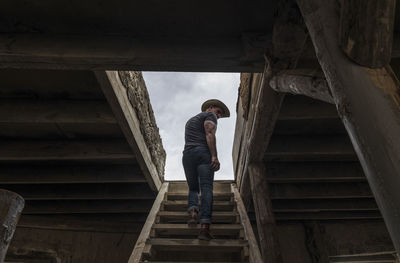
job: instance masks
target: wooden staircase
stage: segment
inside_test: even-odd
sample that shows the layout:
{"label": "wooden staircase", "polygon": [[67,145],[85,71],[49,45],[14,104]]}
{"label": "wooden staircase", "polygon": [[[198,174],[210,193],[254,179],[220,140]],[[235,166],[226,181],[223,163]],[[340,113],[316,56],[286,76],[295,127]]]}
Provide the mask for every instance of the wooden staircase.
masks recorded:
{"label": "wooden staircase", "polygon": [[219,263],[230,262],[262,262],[260,252],[244,206],[235,184],[228,182],[214,182],[214,191],[213,222],[211,229],[214,239],[208,241],[198,240],[197,236],[201,226],[189,227],[186,223],[188,219],[187,208],[187,187],[186,182],[166,182],[162,186],[135,246],[128,263],[157,262],[161,263],[184,262],[215,262]]}

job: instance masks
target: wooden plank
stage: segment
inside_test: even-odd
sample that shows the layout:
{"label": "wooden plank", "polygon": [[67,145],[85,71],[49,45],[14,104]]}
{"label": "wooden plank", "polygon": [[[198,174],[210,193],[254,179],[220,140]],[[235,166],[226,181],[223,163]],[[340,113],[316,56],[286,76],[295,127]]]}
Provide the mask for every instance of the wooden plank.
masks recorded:
{"label": "wooden plank", "polygon": [[153,200],[132,200],[128,201],[106,200],[71,200],[41,201],[30,201],[26,201],[26,206],[22,214],[36,215],[45,214],[89,214],[112,213],[146,213],[150,210]]}
{"label": "wooden plank", "polygon": [[[170,193],[170,192],[166,194],[166,200],[172,201],[185,200],[187,201],[188,195],[187,193],[182,192]],[[230,201],[232,198],[233,194],[231,193],[215,193],[214,191],[213,196],[213,200],[216,201]],[[199,195],[200,200],[201,199],[201,195]]]}
{"label": "wooden plank", "polygon": [[271,79],[270,84],[271,88],[278,92],[289,93],[296,95],[303,95],[319,100],[332,104],[334,104],[333,98],[330,92],[329,88],[322,71],[320,71],[309,69],[298,69],[294,70],[287,70],[281,71],[275,76]]}
{"label": "wooden plank", "polygon": [[146,181],[140,169],[137,165],[102,165],[97,165],[23,165],[14,166],[10,165],[0,165],[0,185],[17,184],[81,184],[104,183],[145,183]]}
{"label": "wooden plank", "polygon": [[355,153],[352,145],[347,135],[321,135],[317,136],[299,135],[273,135],[269,146],[264,158],[265,161],[325,161],[357,161],[357,157]]}
{"label": "wooden plank", "polygon": [[153,190],[158,190],[161,186],[161,179],[151,158],[151,156],[148,148],[141,133],[140,126],[138,118],[129,101],[126,90],[120,80],[117,72],[110,71],[104,72],[97,71],[95,74],[106,97],[127,140],[135,155],[148,183]]}
{"label": "wooden plank", "polygon": [[305,21],[315,48],[318,59],[323,70],[337,105],[338,111],[349,134],[367,178],[382,213],[397,252],[400,252],[400,197],[400,176],[400,139],[400,107],[399,82],[389,66],[377,69],[364,68],[354,63],[347,58],[339,47],[338,31],[339,27],[339,17],[335,11],[338,7],[338,2],[333,0],[323,2],[311,0],[297,0]]}
{"label": "wooden plank", "polygon": [[[193,236],[194,238],[198,235],[200,228],[199,224],[194,227],[190,227],[186,224],[153,224],[153,228],[155,231],[157,237],[162,237],[185,236]],[[239,224],[212,224],[210,227],[212,233],[218,240],[221,236],[234,238],[239,236],[240,231],[244,228]]]}
{"label": "wooden plank", "polygon": [[68,123],[76,124],[89,123],[100,123],[115,124],[116,120],[107,102],[103,101],[79,100],[81,101],[65,100],[9,100],[2,99],[0,102],[0,124],[5,123],[11,123],[15,124],[26,123],[32,123],[36,124],[51,123],[63,124]]}
{"label": "wooden plank", "polygon": [[120,160],[133,161],[135,160],[135,156],[124,140],[106,140],[69,141],[35,140],[20,141],[2,141],[0,149],[0,161],[40,161],[47,160],[51,161],[64,160],[75,160],[79,161],[88,160]]}
{"label": "wooden plank", "polygon": [[372,262],[370,263],[375,262],[379,263],[388,262],[394,263],[396,260],[396,252],[394,251],[381,251],[383,252],[371,253],[356,254],[350,255],[344,255],[330,256],[330,262],[361,262],[365,263]]}
{"label": "wooden plank", "polygon": [[[185,223],[187,222],[187,218],[188,216],[186,210],[185,212],[177,211],[160,211],[158,214],[161,223]],[[212,219],[213,223],[235,223],[237,218],[237,214],[236,212],[216,211],[212,213]]]}
{"label": "wooden plank", "polygon": [[[230,189],[230,184],[233,182],[230,180],[225,180],[223,181],[214,181],[213,184],[213,193],[216,194],[222,193],[231,194]],[[168,193],[170,195],[181,192],[188,194],[189,188],[188,190],[188,185],[186,181],[173,181],[171,182],[170,183],[170,187]]]}
{"label": "wooden plank", "polygon": [[393,37],[396,0],[349,0],[343,2],[341,6],[340,31],[339,42],[342,49],[352,60],[361,65],[372,68],[379,68],[388,65],[391,59]]}
{"label": "wooden plank", "polygon": [[329,256],[328,247],[327,248],[328,242],[324,239],[326,239],[324,235],[323,230],[321,230],[322,226],[316,221],[312,221],[304,224],[306,244],[308,251],[312,260],[321,263],[331,263]]}
{"label": "wooden plank", "polygon": [[150,235],[151,229],[155,222],[158,211],[159,212],[161,205],[162,201],[164,200],[165,194],[168,190],[168,186],[169,184],[168,182],[164,182],[161,186],[157,196],[149,213],[145,223],[139,236],[136,242],[135,246],[131,255],[128,261],[128,263],[138,263],[141,259],[143,250],[146,244],[146,240],[148,239]]}
{"label": "wooden plank", "polygon": [[[264,48],[253,48],[254,44],[258,46],[266,43],[252,43],[248,41],[246,47],[241,46],[246,42],[239,35],[234,37],[211,37],[206,38],[155,37],[145,38],[117,35],[88,36],[83,33],[79,35],[75,34],[64,35],[44,34],[5,34],[0,37],[0,68],[62,69],[87,70],[129,70],[152,71],[182,71],[231,72],[258,72],[263,70],[263,54]],[[256,57],[252,56],[248,57],[247,51],[256,52]],[[165,57],[161,62],[159,57]]]}
{"label": "wooden plank", "polygon": [[265,176],[265,165],[262,163],[251,163],[248,167],[249,171],[250,185],[253,201],[257,225],[258,234],[260,242],[260,248],[264,261],[269,262],[281,262],[283,261],[280,248],[278,233],[273,212],[269,188],[269,186]]}
{"label": "wooden plank", "polygon": [[0,189],[0,241],[1,239],[0,246],[0,262],[3,262],[7,253],[8,248],[14,234],[21,212],[24,208],[24,199],[17,194],[6,190]]}
{"label": "wooden plank", "polygon": [[279,163],[267,162],[266,165],[267,170],[266,174],[268,182],[273,183],[307,183],[330,182],[365,182],[366,178],[359,163],[357,162],[291,162]]}
{"label": "wooden plank", "polygon": [[29,184],[5,185],[0,185],[0,188],[8,189],[16,192],[23,196],[27,200],[38,200],[36,201],[45,200],[153,200],[155,197],[154,193],[146,183],[113,183],[109,184],[99,183],[94,184],[37,184],[33,186]]}
{"label": "wooden plank", "polygon": [[301,199],[279,200],[274,200],[272,203],[273,211],[276,213],[298,213],[328,211],[379,211],[375,201],[373,198],[363,198],[359,199],[355,198],[342,198],[340,199]]}
{"label": "wooden plank", "polygon": [[330,182],[328,183],[299,183],[289,184],[291,183],[283,184],[270,184],[269,188],[270,194],[272,199],[316,199],[359,198],[373,198],[371,190],[367,182],[356,182],[338,183]]}
{"label": "wooden plank", "polygon": [[94,221],[92,217],[88,217],[82,214],[73,218],[63,215],[26,215],[26,214],[20,217],[17,227],[22,228],[56,230],[70,231],[91,232],[114,233],[128,233],[139,234],[143,225],[143,222],[124,222],[117,220],[98,217]]}
{"label": "wooden plank", "polygon": [[332,221],[337,220],[382,220],[382,216],[379,211],[319,211],[321,212],[293,213],[275,213],[275,217],[277,221],[306,221],[313,220],[322,221],[328,220]]}
{"label": "wooden plank", "polygon": [[21,99],[44,100],[87,100],[91,101],[96,100],[101,101],[105,101],[105,97],[100,88],[93,72],[92,71],[76,70],[37,70],[30,68],[19,69],[3,68],[0,71],[1,87],[0,99]]}
{"label": "wooden plank", "polygon": [[211,251],[215,250],[223,252],[232,251],[232,252],[239,251],[244,247],[248,246],[248,242],[246,240],[232,239],[212,239],[206,242],[198,239],[183,239],[161,238],[152,238],[147,240],[147,243],[152,245],[154,247],[161,247],[165,250],[174,251],[200,251],[204,252],[204,249],[207,249],[207,251]]}
{"label": "wooden plank", "polygon": [[108,139],[124,139],[124,136],[118,124],[100,123],[55,123],[0,123],[0,137],[3,140],[44,140],[42,139],[51,140],[83,140]]}
{"label": "wooden plank", "polygon": [[284,120],[278,120],[275,127],[274,132],[275,135],[329,135],[327,134],[336,135],[342,135],[347,134],[344,126],[342,122],[339,118],[332,118],[330,119],[306,119]]}
{"label": "wooden plank", "polygon": [[[146,261],[148,260],[140,262],[141,263],[181,263],[181,261]],[[234,261],[228,261],[230,262],[224,261],[208,261],[206,262],[213,263],[234,263],[236,262]],[[189,261],[192,263],[204,263],[204,261]],[[235,263],[241,263],[239,261]],[[5,263],[7,263],[6,261]]]}
{"label": "wooden plank", "polygon": [[244,231],[244,234],[249,243],[250,257],[250,262],[253,263],[259,263],[263,262],[256,237],[255,237],[251,223],[248,217],[247,212],[237,188],[235,184],[232,184],[231,187],[235,200],[237,206],[237,210],[239,214],[240,218],[240,221]]}
{"label": "wooden plank", "polygon": [[[186,211],[187,209],[187,201],[164,201],[163,204],[165,210],[172,211]],[[234,203],[230,201],[214,201],[213,204],[213,211],[232,211],[234,206]]]}
{"label": "wooden plank", "polygon": [[333,105],[320,101],[312,99],[308,97],[302,96],[286,95],[282,106],[279,115],[278,120],[297,120],[320,119],[338,119],[339,117],[338,113],[336,109]]}

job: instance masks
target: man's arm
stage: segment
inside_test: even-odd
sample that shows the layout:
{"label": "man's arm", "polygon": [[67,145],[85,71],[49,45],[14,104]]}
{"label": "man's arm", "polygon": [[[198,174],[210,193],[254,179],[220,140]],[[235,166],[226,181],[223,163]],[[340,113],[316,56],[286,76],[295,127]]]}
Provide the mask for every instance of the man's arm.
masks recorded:
{"label": "man's arm", "polygon": [[220,164],[217,155],[216,143],[216,139],[215,134],[217,126],[216,125],[213,121],[206,120],[204,123],[205,132],[206,136],[207,144],[209,148],[211,155],[211,167],[214,171],[218,171],[220,168]]}

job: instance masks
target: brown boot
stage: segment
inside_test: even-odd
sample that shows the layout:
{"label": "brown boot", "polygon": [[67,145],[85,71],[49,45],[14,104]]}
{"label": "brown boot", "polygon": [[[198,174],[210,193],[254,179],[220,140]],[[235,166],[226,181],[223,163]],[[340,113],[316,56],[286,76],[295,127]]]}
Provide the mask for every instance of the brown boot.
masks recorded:
{"label": "brown boot", "polygon": [[210,231],[210,224],[201,224],[201,227],[200,232],[198,236],[198,239],[203,240],[204,240],[208,241],[214,238],[211,234]]}
{"label": "brown boot", "polygon": [[188,223],[187,221],[189,227],[196,227],[198,220],[198,211],[195,209],[193,209],[189,211],[189,218]]}

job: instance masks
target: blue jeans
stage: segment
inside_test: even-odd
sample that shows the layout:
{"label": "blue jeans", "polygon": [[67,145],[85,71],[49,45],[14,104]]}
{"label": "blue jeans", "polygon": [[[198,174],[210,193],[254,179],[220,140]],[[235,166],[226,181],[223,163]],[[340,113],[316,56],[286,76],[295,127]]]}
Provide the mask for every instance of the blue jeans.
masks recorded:
{"label": "blue jeans", "polygon": [[213,186],[214,172],[211,167],[211,155],[207,146],[196,146],[184,151],[182,161],[189,189],[188,200],[188,211],[195,209],[199,212],[199,193],[201,189],[201,203],[200,224],[210,224],[211,220],[213,205]]}

